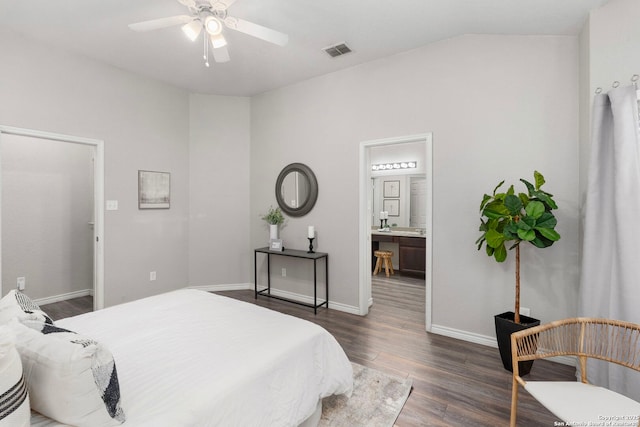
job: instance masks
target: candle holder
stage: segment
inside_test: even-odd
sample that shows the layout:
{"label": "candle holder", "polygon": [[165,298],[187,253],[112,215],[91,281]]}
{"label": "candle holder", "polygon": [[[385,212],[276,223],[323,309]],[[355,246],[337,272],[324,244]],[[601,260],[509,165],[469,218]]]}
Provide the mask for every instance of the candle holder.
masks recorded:
{"label": "candle holder", "polygon": [[387,220],[385,217],[384,222],[384,227],[385,229],[388,228]]}
{"label": "candle holder", "polygon": [[314,238],[308,238],[309,242],[309,251],[308,249],[307,253],[315,253],[313,249],[313,242]]}
{"label": "candle holder", "polygon": [[380,219],[380,229],[383,229],[384,228],[383,224],[384,220],[382,219]]}

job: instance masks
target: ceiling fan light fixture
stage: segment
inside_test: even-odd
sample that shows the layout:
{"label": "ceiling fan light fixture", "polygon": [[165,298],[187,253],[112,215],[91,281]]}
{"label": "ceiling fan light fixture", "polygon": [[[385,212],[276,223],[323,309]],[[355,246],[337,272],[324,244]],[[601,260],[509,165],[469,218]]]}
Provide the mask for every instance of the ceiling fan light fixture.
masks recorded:
{"label": "ceiling fan light fixture", "polygon": [[214,36],[220,34],[222,30],[222,25],[220,21],[216,18],[213,16],[208,16],[205,20],[205,27],[207,32],[212,36]]}
{"label": "ceiling fan light fixture", "polygon": [[199,35],[202,29],[202,25],[200,21],[196,19],[182,26],[181,28],[184,33],[191,41],[195,41]]}
{"label": "ceiling fan light fixture", "polygon": [[206,67],[210,67],[209,54],[210,49],[216,63],[228,62],[230,58],[227,47],[228,43],[224,35],[227,30],[233,30],[279,46],[285,46],[288,42],[288,35],[272,29],[241,19],[228,16],[227,9],[237,0],[176,0],[188,8],[189,14],[178,15],[129,24],[129,28],[134,31],[142,32],[176,26],[180,26],[184,34],[193,42],[203,33],[203,59]]}
{"label": "ceiling fan light fixture", "polygon": [[213,48],[216,49],[223,47],[227,45],[227,41],[226,40],[222,34],[219,34],[215,35],[211,35],[210,37]]}

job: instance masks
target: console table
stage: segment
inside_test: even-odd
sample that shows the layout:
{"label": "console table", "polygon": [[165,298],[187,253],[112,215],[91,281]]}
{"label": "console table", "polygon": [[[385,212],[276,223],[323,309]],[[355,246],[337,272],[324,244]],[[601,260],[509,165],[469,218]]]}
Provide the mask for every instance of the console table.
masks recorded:
{"label": "console table", "polygon": [[[282,251],[272,251],[267,247],[254,249],[254,272],[255,300],[260,295],[314,308],[314,314],[317,314],[317,308],[324,305],[328,308],[329,281],[328,260],[328,254],[320,252],[308,253],[303,250],[298,250],[286,249]],[[313,261],[314,279],[314,289],[313,304],[311,304],[271,294],[271,273],[270,264],[272,255],[291,257],[301,259],[305,259]],[[258,253],[267,254],[267,288],[258,291],[257,268],[257,261]],[[325,264],[325,301],[318,304],[317,299],[317,261],[324,258]]]}

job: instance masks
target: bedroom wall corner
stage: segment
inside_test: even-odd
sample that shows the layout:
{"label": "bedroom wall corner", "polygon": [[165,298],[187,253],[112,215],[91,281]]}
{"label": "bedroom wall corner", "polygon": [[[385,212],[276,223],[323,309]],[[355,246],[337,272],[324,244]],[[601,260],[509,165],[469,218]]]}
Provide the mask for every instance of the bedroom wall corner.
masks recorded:
{"label": "bedroom wall corner", "polygon": [[190,122],[189,153],[189,285],[197,287],[247,283],[252,279],[249,244],[249,190],[250,170],[249,163],[250,125],[250,98],[238,97],[192,94],[189,97]]}
{"label": "bedroom wall corner", "polygon": [[[187,286],[188,273],[188,174],[189,98],[187,92],[83,57],[0,30],[0,54],[3,64],[0,70],[0,122],[4,125],[104,140],[105,155],[105,199],[118,200],[119,210],[105,212],[105,249],[104,304],[108,306]],[[136,172],[141,169],[171,172],[171,208],[160,210],[139,210],[137,204],[138,189]],[[149,281],[151,271],[157,271],[157,281]]]}

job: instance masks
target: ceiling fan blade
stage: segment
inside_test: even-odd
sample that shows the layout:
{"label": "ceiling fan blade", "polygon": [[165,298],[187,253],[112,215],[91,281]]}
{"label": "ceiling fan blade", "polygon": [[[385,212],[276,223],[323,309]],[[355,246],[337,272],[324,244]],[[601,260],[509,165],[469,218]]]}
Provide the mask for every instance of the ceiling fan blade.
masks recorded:
{"label": "ceiling fan blade", "polygon": [[277,31],[239,18],[228,17],[223,21],[227,27],[263,40],[281,46],[285,46],[288,42],[288,35]]}
{"label": "ceiling fan blade", "polygon": [[157,19],[135,23],[128,25],[130,29],[138,32],[142,32],[154,30],[188,23],[194,19],[192,16],[186,15],[179,15],[175,16]]}
{"label": "ceiling fan blade", "polygon": [[227,47],[223,46],[218,48],[212,49],[212,52],[214,59],[217,63],[222,63],[227,62],[231,59],[230,58]]}
{"label": "ceiling fan blade", "polygon": [[236,0],[209,0],[210,3],[213,9],[225,10],[229,8]]}
{"label": "ceiling fan blade", "polygon": [[178,0],[178,2],[190,8],[194,8],[196,7],[196,3],[195,0]]}

